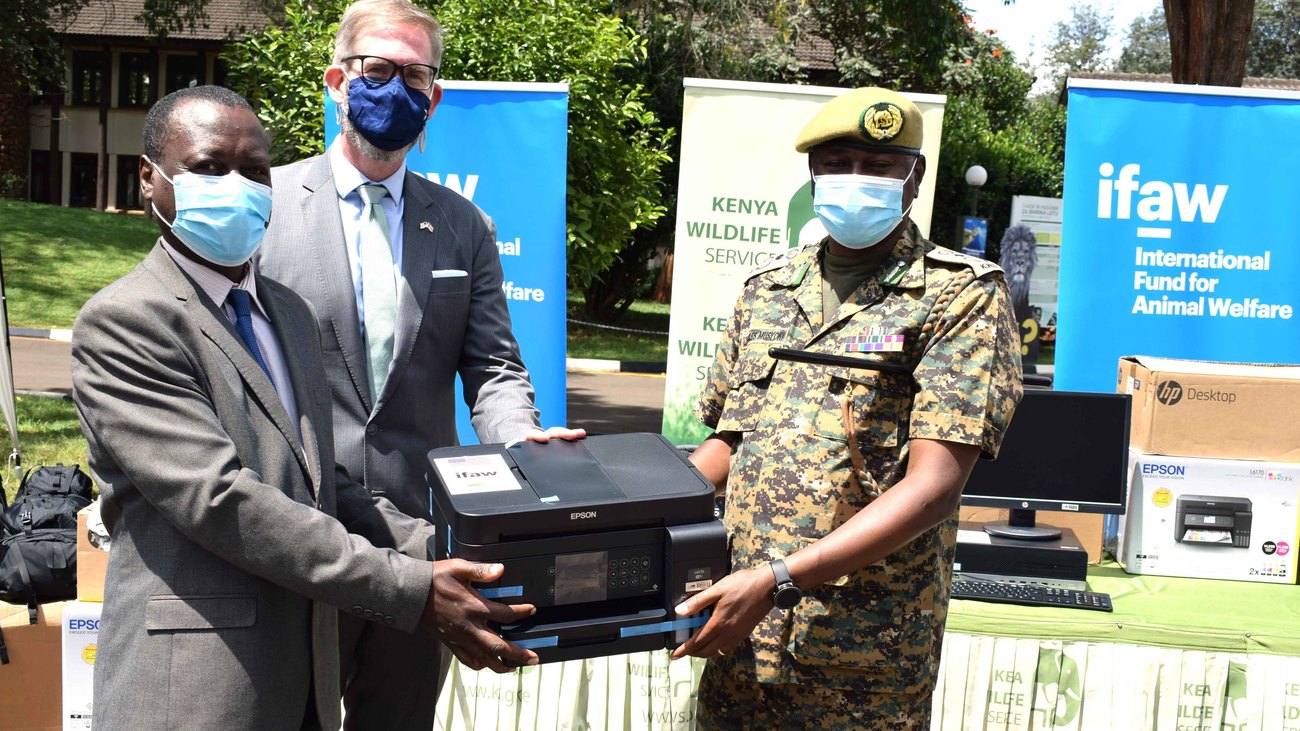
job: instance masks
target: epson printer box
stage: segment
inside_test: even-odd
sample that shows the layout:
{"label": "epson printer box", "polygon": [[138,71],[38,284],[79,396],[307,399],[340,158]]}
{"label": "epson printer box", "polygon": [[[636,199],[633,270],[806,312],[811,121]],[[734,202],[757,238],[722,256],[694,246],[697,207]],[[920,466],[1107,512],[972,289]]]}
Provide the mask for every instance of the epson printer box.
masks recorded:
{"label": "epson printer box", "polygon": [[1295,425],[1296,414],[1300,412],[1300,366],[1193,361],[1143,356],[1125,356],[1119,362],[1117,392],[1132,394],[1131,445],[1147,454],[1291,462],[1300,462],[1300,431]]}
{"label": "epson printer box", "polygon": [[499,627],[502,637],[538,653],[541,663],[675,647],[707,620],[707,614],[676,618],[673,608],[684,599],[712,585],[729,571],[726,530],[714,515],[714,487],[689,462],[684,454],[656,433],[594,436],[579,440],[451,447],[431,450],[427,481],[432,492],[437,532],[429,547],[436,560],[451,557],[505,565],[501,579],[478,589],[487,599],[535,605],[537,613],[518,624]]}
{"label": "epson printer box", "polygon": [[1287,584],[1296,583],[1298,537],[1300,533],[1300,464],[1148,455],[1132,448],[1127,512],[1118,525],[1119,560],[1128,573],[1200,578],[1225,579]]}
{"label": "epson printer box", "polygon": [[66,605],[62,614],[62,692],[63,728],[67,731],[91,728],[93,705],[93,675],[99,641],[100,618],[102,603],[77,601]]}

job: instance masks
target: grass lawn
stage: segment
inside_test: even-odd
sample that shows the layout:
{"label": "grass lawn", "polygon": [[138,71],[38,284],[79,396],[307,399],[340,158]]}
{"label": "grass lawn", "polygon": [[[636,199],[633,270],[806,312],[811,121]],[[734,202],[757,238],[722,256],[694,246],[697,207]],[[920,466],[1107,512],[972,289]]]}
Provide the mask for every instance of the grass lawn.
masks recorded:
{"label": "grass lawn", "polygon": [[[16,400],[20,442],[23,450],[23,469],[43,465],[78,464],[86,471],[86,445],[71,401],[57,398],[30,396],[18,396]],[[21,479],[6,468],[1,479],[7,500],[11,499]]]}
{"label": "grass lawn", "polygon": [[[583,303],[580,294],[570,293],[567,304],[569,321],[568,326],[567,355],[571,358],[607,359],[627,361],[664,362],[667,356],[669,317],[669,305],[646,301],[636,301],[620,319],[608,327],[599,326],[581,311]],[[642,332],[625,332],[621,330],[633,330]],[[581,324],[573,320],[589,323]]]}
{"label": "grass lawn", "polygon": [[5,295],[10,326],[42,328],[70,328],[79,309],[95,292],[127,272],[143,259],[157,238],[157,226],[140,215],[116,214],[5,200],[0,200],[0,219],[6,223],[0,230],[0,253],[3,257]]}

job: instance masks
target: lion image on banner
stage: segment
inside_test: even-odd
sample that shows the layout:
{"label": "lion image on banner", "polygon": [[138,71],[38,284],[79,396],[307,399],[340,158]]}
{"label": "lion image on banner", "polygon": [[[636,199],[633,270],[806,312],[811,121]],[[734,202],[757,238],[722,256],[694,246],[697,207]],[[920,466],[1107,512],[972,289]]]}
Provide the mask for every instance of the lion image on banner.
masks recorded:
{"label": "lion image on banner", "polygon": [[1015,318],[1020,325],[1026,348],[1022,349],[1022,358],[1027,364],[1037,360],[1040,311],[1030,306],[1029,300],[1030,280],[1037,261],[1036,253],[1037,241],[1033,232],[1026,226],[1018,224],[1007,229],[1001,240],[1001,253],[999,263],[1005,273],[1005,279],[1010,290]]}
{"label": "lion image on banner", "polygon": [[1012,302],[1018,319],[1022,319],[1029,314],[1029,303],[1028,299],[1031,276],[1036,264],[1036,249],[1037,243],[1034,233],[1026,226],[1018,224],[1007,229],[1001,241],[1001,255],[999,263],[1005,273],[1006,279],[1012,298]]}

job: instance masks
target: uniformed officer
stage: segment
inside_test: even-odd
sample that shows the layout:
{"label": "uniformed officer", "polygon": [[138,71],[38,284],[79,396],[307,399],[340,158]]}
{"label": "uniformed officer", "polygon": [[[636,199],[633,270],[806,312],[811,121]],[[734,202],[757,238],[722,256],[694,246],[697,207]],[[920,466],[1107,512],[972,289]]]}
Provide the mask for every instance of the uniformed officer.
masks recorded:
{"label": "uniformed officer", "polygon": [[[697,635],[673,654],[710,657],[702,680],[697,721],[701,728],[927,729],[948,602],[960,491],[977,458],[995,456],[1022,390],[1018,332],[1000,269],[991,263],[940,248],[923,238],[908,216],[926,170],[920,110],[908,99],[890,90],[863,87],[828,102],[799,133],[795,150],[808,153],[815,211],[831,236],[770,263],[747,278],[695,412],[715,432],[691,456],[697,467],[727,493],[725,521],[731,534],[732,574],[677,608],[687,616],[712,605],[713,616]],[[892,370],[851,368],[772,359],[773,345],[838,356],[870,358],[903,367]]]}

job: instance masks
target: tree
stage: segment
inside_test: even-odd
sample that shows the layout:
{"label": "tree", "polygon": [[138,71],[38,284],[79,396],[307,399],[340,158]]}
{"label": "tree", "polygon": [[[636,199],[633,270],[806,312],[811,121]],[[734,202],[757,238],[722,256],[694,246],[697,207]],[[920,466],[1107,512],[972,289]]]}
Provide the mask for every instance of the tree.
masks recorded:
{"label": "tree", "polygon": [[1148,16],[1135,18],[1128,31],[1128,35],[1115,68],[1119,72],[1136,73],[1169,74],[1171,67],[1171,61],[1169,37],[1163,7],[1154,9]]}
{"label": "tree", "polygon": [[1229,86],[1240,86],[1244,77],[1247,54],[1249,45],[1255,0],[1165,0],[1165,9],[1170,39],[1173,82],[1178,83]]}
{"label": "tree", "polygon": [[[612,4],[617,14],[644,40],[646,53],[634,72],[647,91],[646,103],[672,135],[667,149],[670,157],[662,169],[661,200],[667,211],[675,208],[680,153],[678,131],[682,125],[683,79],[689,77],[772,82],[799,82],[807,78],[796,57],[796,48],[804,37],[802,26],[807,17],[802,0],[617,0]],[[650,285],[647,268],[652,257],[672,244],[673,217],[664,215],[655,226],[637,229],[629,246],[587,287],[587,314],[607,320],[620,314],[619,308],[610,306],[614,299],[635,296]]]}
{"label": "tree", "polygon": [[1300,0],[1260,0],[1256,4],[1253,25],[1245,71],[1250,76],[1300,79]]}
{"label": "tree", "polygon": [[61,19],[75,15],[90,0],[8,0],[5,15],[8,26],[5,33],[0,35],[0,72],[7,76],[6,82],[24,84],[33,92],[38,92],[45,84],[61,82],[64,74],[63,51],[55,25]]}
{"label": "tree", "polygon": [[21,198],[25,192],[30,140],[30,124],[26,111],[31,95],[47,87],[61,85],[65,69],[62,47],[54,27],[55,20],[78,11],[89,0],[9,0],[5,4],[6,31],[0,35],[0,103],[6,111],[0,119],[0,197]]}
{"label": "tree", "polygon": [[813,28],[834,45],[840,78],[846,86],[877,85],[915,90],[934,89],[940,85],[953,46],[959,42],[966,30],[961,3],[945,0],[808,0],[807,5]]}
{"label": "tree", "polygon": [[[1065,109],[1056,104],[1054,97],[1027,98],[1035,80],[1031,72],[1017,64],[1012,53],[994,35],[969,31],[962,43],[955,47],[945,77],[946,104],[940,160],[931,162],[930,175],[937,175],[931,235],[936,242],[959,249],[956,233],[958,217],[969,213],[970,191],[963,178],[967,167],[977,163],[988,169],[989,181],[981,190],[979,213],[989,219],[990,243],[998,241],[1009,221],[1011,196],[1016,195],[1060,196],[1062,189]],[[995,246],[986,255],[996,260],[998,253]]]}
{"label": "tree", "polygon": [[1071,7],[1071,18],[1067,21],[1060,21],[1055,24],[1052,40],[1047,48],[1047,63],[1052,69],[1056,87],[1061,88],[1068,73],[1079,71],[1092,72],[1105,70],[1109,66],[1105,53],[1113,16],[1076,1]]}
{"label": "tree", "polygon": [[455,51],[444,56],[445,71],[451,78],[569,83],[568,232],[569,277],[572,285],[585,289],[588,312],[606,320],[632,303],[643,271],[623,271],[611,281],[610,272],[622,261],[642,261],[640,251],[634,251],[637,230],[650,228],[668,211],[663,202],[661,170],[669,160],[668,143],[670,136],[647,105],[645,89],[635,80],[637,66],[645,60],[645,43],[619,18],[606,13],[610,4],[596,0],[556,0],[544,4],[529,0],[446,0],[437,9]]}
{"label": "tree", "polygon": [[287,0],[281,19],[228,45],[222,55],[229,68],[228,85],[247,99],[257,111],[272,140],[271,152],[273,164],[286,164],[324,151],[323,112],[323,69],[333,55],[333,35],[339,20],[351,0]]}

